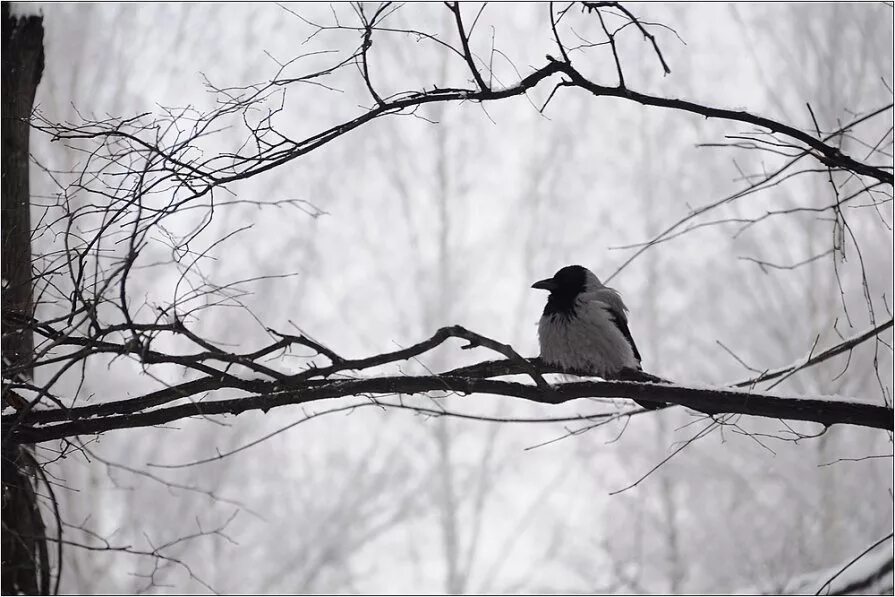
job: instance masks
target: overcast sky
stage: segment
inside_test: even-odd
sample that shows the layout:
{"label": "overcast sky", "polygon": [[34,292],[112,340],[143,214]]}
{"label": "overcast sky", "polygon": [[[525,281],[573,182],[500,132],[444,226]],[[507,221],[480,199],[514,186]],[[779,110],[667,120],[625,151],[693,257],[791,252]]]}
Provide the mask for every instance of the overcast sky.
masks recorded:
{"label": "overcast sky", "polygon": [[[753,128],[563,88],[540,113],[554,85],[545,81],[526,96],[498,102],[436,105],[369,123],[321,149],[219,193],[220,207],[192,250],[200,252],[233,231],[245,228],[211,250],[201,272],[217,284],[268,276],[242,285],[241,306],[212,307],[189,322],[198,333],[246,352],[268,341],[264,326],[295,333],[296,327],[347,357],[391,351],[429,337],[439,326],[459,324],[536,356],[536,325],[546,297],[529,286],[567,264],[584,264],[622,293],[646,371],[696,385],[724,384],[795,360],[872,324],[863,283],[880,318],[892,303],[892,203],[847,213],[856,242],[834,266],[831,256],[795,269],[759,267],[755,261],[794,265],[829,249],[837,229],[826,215],[798,210],[835,201],[824,173],[805,175],[724,205],[691,225],[721,220],[655,246],[618,271],[641,244],[698,208],[730,195],[783,162],[780,155],[712,146]],[[746,587],[781,587],[793,577],[849,560],[892,527],[891,458],[818,466],[839,459],[891,453],[891,434],[845,427],[796,443],[782,422],[747,418],[701,437],[636,487],[620,493],[707,425],[704,416],[678,408],[570,436],[567,423],[491,424],[367,407],[311,420],[220,462],[170,470],[147,465],[187,463],[233,449],[324,409],[365,402],[361,397],[153,429],[112,432],[89,446],[98,458],[71,457],[55,467],[71,490],[62,493],[66,516],[121,544],[157,544],[226,523],[227,537],[200,537],[171,550],[219,592],[727,592]],[[202,113],[215,108],[217,96],[205,85],[242,86],[268,81],[292,57],[282,76],[293,77],[336,63],[360,41],[356,31],[316,31],[289,10],[319,24],[357,22],[349,5],[199,4],[44,4],[46,66],[35,104],[52,120],[121,117],[188,106]],[[810,107],[825,132],[892,102],[892,8],[881,4],[711,4],[630,4],[651,29],[672,72],[666,77],[651,46],[631,28],[618,37],[627,85],[639,91],[759,114],[812,130]],[[488,5],[473,32],[472,51],[490,59],[496,88],[519,80],[556,52],[545,5]],[[353,118],[375,104],[354,68],[315,84],[285,86],[264,107],[283,107],[273,122],[285,136],[299,139]],[[469,84],[465,63],[439,45],[407,35],[382,33],[370,48],[371,77],[384,93]],[[872,347],[845,357],[792,377],[774,391],[811,395],[841,395],[881,402],[891,390],[892,351],[879,351],[880,382],[875,378]],[[128,289],[136,312],[143,317],[181,292],[177,267],[157,264],[169,254],[165,236],[194,228],[206,212],[189,209],[154,236]],[[70,550],[62,588],[70,592],[131,592],[144,586],[152,564],[137,557]],[[184,379],[185,372],[168,367],[148,376],[137,362],[92,360],[79,400],[103,401],[135,396]],[[403,398],[460,412],[518,417],[559,416],[604,411],[604,401],[582,400],[553,408],[489,396]],[[450,39],[451,13],[440,4],[408,4],[391,17],[395,29],[416,28]],[[425,373],[496,356],[483,349],[461,351],[455,342],[390,372]],[[572,51],[572,60],[597,82],[616,85],[613,57],[606,45]],[[55,169],[75,169],[83,156],[35,134],[31,149],[39,161]],[[239,118],[200,143],[205,155],[237,151],[247,137]],[[151,592],[206,591],[182,566],[165,566]],[[567,16],[569,46],[600,40],[599,21],[574,9]],[[890,152],[872,160],[891,164],[892,112],[855,135]],[[299,352],[272,364],[296,372],[309,363]],[[57,192],[37,170],[31,182],[35,196]],[[57,249],[58,238],[48,233],[35,240],[35,252]],[[868,149],[850,138],[843,149],[863,159]],[[796,211],[743,226],[771,209]],[[214,493],[171,489],[157,477]],[[817,433],[819,425],[792,425],[804,434]],[[471,23],[478,8],[463,4],[464,17]],[[837,177],[843,194],[858,182]],[[78,377],[63,380],[74,395]],[[135,474],[105,461],[152,474]]]}

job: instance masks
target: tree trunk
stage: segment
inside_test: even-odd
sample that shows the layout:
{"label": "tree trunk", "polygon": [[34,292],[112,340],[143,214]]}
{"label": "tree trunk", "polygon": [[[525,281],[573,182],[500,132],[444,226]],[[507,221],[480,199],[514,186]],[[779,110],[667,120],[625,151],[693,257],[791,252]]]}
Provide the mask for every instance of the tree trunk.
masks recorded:
{"label": "tree trunk", "polygon": [[[30,317],[33,313],[30,233],[29,152],[29,117],[44,64],[42,16],[11,16],[9,2],[2,2],[2,9],[2,120],[2,151],[0,155],[0,199],[2,205],[2,258],[0,265],[2,276],[2,347],[3,369],[29,362],[33,351],[33,338],[30,331],[23,328],[18,317],[8,318],[12,314]],[[30,478],[36,471],[33,457],[26,447],[4,445],[2,475],[2,594],[46,594],[51,590],[45,531]],[[17,407],[24,406],[20,399],[16,405],[5,387],[2,398]],[[31,377],[29,371],[16,377]]]}

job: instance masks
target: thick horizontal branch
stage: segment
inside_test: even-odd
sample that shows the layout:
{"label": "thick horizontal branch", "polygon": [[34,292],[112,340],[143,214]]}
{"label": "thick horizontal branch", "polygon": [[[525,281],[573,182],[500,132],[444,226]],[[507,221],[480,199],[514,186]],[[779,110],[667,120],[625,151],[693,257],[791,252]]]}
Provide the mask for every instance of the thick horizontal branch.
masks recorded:
{"label": "thick horizontal branch", "polygon": [[[555,404],[582,397],[616,397],[683,405],[708,414],[733,413],[817,422],[827,425],[841,423],[892,430],[892,411],[886,407],[840,399],[828,400],[778,396],[731,389],[690,388],[678,386],[644,372],[625,370],[613,381],[589,381],[548,386],[542,376],[549,373],[563,373],[558,368],[547,366],[538,359],[524,359],[510,347],[458,326],[440,328],[429,338],[403,349],[359,359],[345,359],[327,349],[333,364],[327,367],[312,367],[300,373],[275,379],[241,379],[234,376],[208,376],[162,389],[139,397],[80,407],[36,410],[3,417],[3,434],[6,439],[34,442],[125,428],[150,426],[198,415],[231,414],[327,399],[360,395],[453,391],[465,394],[482,393],[510,396],[547,404]],[[367,369],[413,358],[435,348],[450,338],[459,338],[470,342],[465,348],[482,346],[503,354],[506,359],[479,363],[426,377],[372,377],[361,379],[330,379],[334,374]],[[892,327],[891,320],[853,336],[797,365],[798,369],[810,367],[844,352]],[[177,400],[225,388],[249,393],[248,397],[158,408]],[[494,377],[520,374],[532,377],[535,385],[489,379]],[[768,380],[794,370],[790,367],[765,373],[751,382]]]}
{"label": "thick horizontal branch", "polygon": [[660,384],[619,381],[584,381],[559,384],[547,392],[533,385],[491,379],[436,375],[432,376],[393,376],[346,380],[333,380],[314,386],[242,398],[185,404],[144,412],[78,420],[41,427],[18,426],[14,429],[7,429],[11,417],[3,417],[4,434],[10,430],[12,442],[36,443],[86,434],[98,434],[112,430],[160,425],[190,417],[226,414],[237,415],[243,412],[260,410],[266,412],[272,408],[348,396],[369,395],[414,394],[444,391],[462,394],[488,394],[514,397],[545,404],[558,404],[579,398],[623,398],[679,404],[707,414],[731,413],[814,422],[826,425],[842,423],[886,430],[893,430],[893,414],[891,409],[879,405],[841,400],[830,400],[781,396],[732,390],[697,388]]}

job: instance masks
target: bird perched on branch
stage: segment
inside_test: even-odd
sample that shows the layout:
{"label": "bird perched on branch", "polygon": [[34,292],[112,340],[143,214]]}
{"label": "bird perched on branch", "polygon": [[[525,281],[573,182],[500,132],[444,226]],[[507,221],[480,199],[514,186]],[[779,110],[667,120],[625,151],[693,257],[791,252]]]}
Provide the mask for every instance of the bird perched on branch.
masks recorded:
{"label": "bird perched on branch", "polygon": [[[561,268],[553,277],[534,283],[531,288],[548,290],[550,293],[540,321],[538,331],[541,359],[547,364],[557,366],[569,373],[598,376],[607,379],[621,379],[643,381],[665,381],[642,371],[640,354],[629,330],[626,313],[627,309],[617,291],[604,285],[591,271],[578,264]],[[660,408],[664,403],[634,400],[641,406],[650,409]]]}

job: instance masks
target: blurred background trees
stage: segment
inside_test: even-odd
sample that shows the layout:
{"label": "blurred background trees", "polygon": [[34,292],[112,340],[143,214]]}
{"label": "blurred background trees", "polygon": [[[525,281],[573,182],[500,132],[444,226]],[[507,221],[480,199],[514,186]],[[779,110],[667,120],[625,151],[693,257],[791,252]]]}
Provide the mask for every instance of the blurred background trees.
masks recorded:
{"label": "blurred background trees", "polygon": [[[741,417],[695,441],[634,488],[609,496],[634,482],[707,425],[703,417],[677,408],[571,436],[563,424],[492,424],[368,408],[313,419],[228,458],[186,468],[163,468],[229,451],[305,418],[300,407],[105,434],[56,459],[44,449],[71,541],[96,546],[96,537],[143,552],[64,550],[63,592],[193,591],[268,592],[724,592],[747,588],[780,592],[795,576],[846,562],[892,529],[892,434],[848,427],[823,428]],[[580,263],[609,279],[634,251],[694,209],[739,192],[784,163],[787,157],[757,151],[737,136],[750,127],[563,90],[540,112],[553,86],[546,84],[527,95],[489,104],[427,105],[410,114],[381,120],[268,173],[230,185],[193,252],[240,228],[239,234],[211,250],[202,275],[218,284],[263,277],[219,309],[204,304],[193,329],[223,345],[256,346],[265,341],[264,328],[300,330],[345,355],[373,354],[412,344],[444,325],[459,324],[534,355],[541,298],[527,286],[568,263]],[[809,211],[847,196],[865,183],[846,172],[829,174],[816,161],[798,168],[817,169],[734,199],[692,224],[722,220],[652,246],[610,281],[624,294],[647,370],[682,383],[724,384],[783,365],[854,333],[892,316],[892,188],[831,213]],[[163,111],[177,105],[212,110],[220,97],[202,85],[239,86],[268,79],[292,56],[309,72],[332,58],[316,52],[354,48],[358,31],[319,31],[305,21],[354,23],[349,5],[61,5],[44,5],[47,65],[35,104],[53,122]],[[638,17],[673,27],[652,29],[673,72],[665,78],[639,34],[618,37],[630,88],[758,113],[813,131],[812,115],[826,133],[892,101],[892,9],[885,5],[638,6]],[[495,84],[515,81],[558,50],[545,26],[546,6],[489,6],[475,23],[472,51],[489,58]],[[784,380],[776,389],[809,395],[842,394],[891,405],[891,331],[848,354]],[[396,34],[375,36],[370,52],[371,78],[385,91],[467,83],[468,69],[431,40]],[[346,119],[371,102],[362,79],[353,71],[326,86],[306,84],[284,96],[278,129],[297,138]],[[62,236],[51,215],[64,192],[50,174],[77,171],[84,152],[33,133],[32,220],[46,223],[33,238],[37,267],[50,267]],[[84,370],[65,373],[58,386],[87,402],[144,394],[159,383],[134,360],[110,356],[85,361]],[[843,152],[891,168],[892,110],[841,140]],[[573,53],[602,83],[616,80],[608,46],[588,47],[602,35],[597,19],[565,31]],[[128,284],[135,308],[169,303],[181,276],[174,266],[135,271]],[[438,32],[451,42],[452,14],[440,5],[415,5],[396,11],[389,26]],[[535,416],[544,408],[507,398],[472,405],[466,397],[432,395],[428,405],[495,415]],[[479,357],[444,348],[400,369],[410,374],[444,370]],[[204,141],[209,156],[241,146],[245,133],[235,125]],[[184,231],[203,224],[203,212],[185,210],[176,222]],[[160,263],[168,258],[163,229],[147,250]],[[63,197],[71,209],[93,200],[83,194]],[[468,32],[480,6],[463,4]],[[182,382],[185,372],[170,368],[164,383]],[[581,405],[566,404],[550,411],[575,414]],[[739,143],[747,147],[698,147],[709,143]],[[152,550],[168,543],[163,561]]]}

